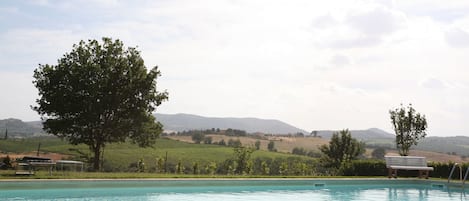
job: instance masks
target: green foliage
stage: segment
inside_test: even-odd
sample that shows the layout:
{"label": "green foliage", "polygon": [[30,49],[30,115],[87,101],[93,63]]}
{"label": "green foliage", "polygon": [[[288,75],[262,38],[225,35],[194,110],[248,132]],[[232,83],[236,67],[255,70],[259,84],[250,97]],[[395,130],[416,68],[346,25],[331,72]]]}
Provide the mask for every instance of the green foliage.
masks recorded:
{"label": "green foliage", "polygon": [[241,141],[238,139],[237,140],[229,139],[227,145],[227,146],[232,147],[241,147],[242,145]]}
{"label": "green foliage", "polygon": [[269,147],[267,147],[269,151],[276,152],[277,151],[275,147],[275,142],[273,141],[269,141],[268,146]]}
{"label": "green foliage", "polygon": [[163,173],[165,172],[165,168],[164,164],[165,164],[164,158],[156,158],[156,164],[155,168],[156,166],[155,171],[157,173]]}
{"label": "green foliage", "polygon": [[218,145],[222,146],[226,146],[226,143],[224,139],[223,139],[219,141],[218,144]]}
{"label": "green foliage", "polygon": [[195,175],[200,173],[199,167],[199,163],[196,161],[197,162],[193,162],[192,169],[192,174],[194,174]]}
{"label": "green foliage", "polygon": [[[181,174],[193,173],[193,168],[194,162],[198,162],[198,167],[200,174],[209,175],[234,175],[239,162],[234,160],[234,148],[201,144],[196,144],[167,139],[158,139],[154,147],[150,147],[142,148],[129,142],[111,144],[106,147],[106,156],[104,160],[103,172],[133,172],[133,174],[138,174],[138,162],[137,158],[145,161],[145,172],[155,174],[174,174],[178,172],[178,163],[182,166],[191,168],[185,168]],[[259,150],[252,152],[243,172],[237,175],[245,174],[248,175],[269,175],[271,176],[280,175],[279,170],[280,163],[285,162],[284,169],[289,170],[281,174],[288,175],[297,175],[302,174],[300,168],[302,166],[295,163],[302,163],[307,164],[308,170],[305,175],[324,175],[317,169],[319,164],[317,160],[302,156],[293,156],[289,154]],[[35,151],[38,142],[41,142],[41,150],[45,152],[50,152],[66,154],[72,157],[68,159],[82,160],[78,158],[81,154],[89,154],[90,152],[86,145],[71,145],[55,137],[44,138],[31,138],[20,140],[0,140],[0,147],[2,151],[15,152]],[[90,170],[87,165],[84,170]],[[154,175],[154,177],[161,177],[161,175]],[[166,161],[166,153],[169,153]],[[8,150],[2,149],[6,147]]]}
{"label": "green foliage", "polygon": [[332,137],[328,145],[323,145],[320,147],[320,151],[325,154],[325,158],[323,158],[324,162],[325,162],[332,167],[339,168],[345,161],[345,163],[357,158],[357,157],[365,152],[364,144],[359,142],[354,138],[351,137],[351,134],[348,129],[339,132],[335,132]]}
{"label": "green foliage", "polygon": [[254,151],[254,149],[246,147],[238,146],[239,147],[234,147],[234,161],[236,164],[235,173],[238,174],[249,174],[252,168],[252,162],[250,161],[251,155]]}
{"label": "green foliage", "polygon": [[144,160],[143,158],[139,160],[138,163],[138,171],[141,172],[145,172],[145,168],[146,170]]}
{"label": "green foliage", "polygon": [[10,157],[9,156],[8,154],[6,157],[5,157],[1,160],[3,164],[1,166],[0,164],[0,169],[12,169],[13,165],[12,167],[12,161]]}
{"label": "green foliage", "polygon": [[225,135],[230,136],[246,136],[247,134],[247,132],[243,130],[233,129],[229,128],[225,131]]}
{"label": "green foliage", "polygon": [[256,140],[255,144],[255,148],[256,150],[260,150],[261,143],[260,140]]}
{"label": "green foliage", "polygon": [[206,166],[205,170],[206,174],[213,175],[216,173],[217,167],[217,163],[213,162],[211,162]]}
{"label": "green foliage", "polygon": [[167,98],[167,92],[158,92],[156,88],[156,78],[161,75],[156,66],[148,72],[138,50],[131,48],[124,49],[122,41],[104,38],[101,45],[97,40],[81,41],[75,45],[70,53],[65,53],[63,57],[59,59],[57,65],[41,64],[34,72],[34,84],[39,92],[39,97],[36,101],[38,105],[33,107],[44,119],[44,128],[47,132],[66,139],[73,145],[85,143],[94,154],[93,166],[94,170],[100,170],[100,159],[105,145],[118,142],[123,142],[130,138],[132,142],[144,147],[151,146],[162,131],[162,125],[155,122],[152,112]]}
{"label": "green foliage", "polygon": [[212,142],[213,138],[209,136],[205,137],[204,138],[204,144],[212,144]]}
{"label": "green foliage", "polygon": [[427,122],[425,116],[417,113],[410,103],[406,109],[401,103],[401,107],[389,111],[392,125],[396,134],[396,145],[400,155],[407,156],[412,145],[417,145],[419,140],[424,138],[426,135]]}
{"label": "green foliage", "polygon": [[343,163],[339,171],[343,176],[383,176],[387,174],[387,172],[386,163],[382,160],[355,160],[345,163]]}
{"label": "green foliage", "polygon": [[176,172],[174,173],[179,174],[183,174],[185,170],[185,168],[184,164],[180,161],[179,160],[175,168],[176,170]]}
{"label": "green foliage", "polygon": [[204,134],[201,132],[197,132],[193,134],[191,138],[194,142],[194,143],[199,144],[204,140],[205,134]]}

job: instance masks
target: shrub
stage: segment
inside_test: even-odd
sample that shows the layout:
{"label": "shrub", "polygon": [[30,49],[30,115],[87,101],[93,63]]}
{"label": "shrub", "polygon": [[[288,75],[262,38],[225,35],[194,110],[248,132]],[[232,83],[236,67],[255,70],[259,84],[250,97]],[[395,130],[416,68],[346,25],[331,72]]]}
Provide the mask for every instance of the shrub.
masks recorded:
{"label": "shrub", "polygon": [[387,170],[385,161],[381,160],[353,160],[349,162],[347,162],[342,164],[339,171],[340,172],[345,176],[383,176],[387,175]]}

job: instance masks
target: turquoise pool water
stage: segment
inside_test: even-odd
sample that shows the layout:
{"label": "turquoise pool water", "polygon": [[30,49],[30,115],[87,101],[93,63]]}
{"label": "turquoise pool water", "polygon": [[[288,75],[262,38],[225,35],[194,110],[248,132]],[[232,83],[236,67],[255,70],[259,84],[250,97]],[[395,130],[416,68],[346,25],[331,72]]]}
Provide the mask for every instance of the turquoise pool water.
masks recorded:
{"label": "turquoise pool water", "polygon": [[0,200],[125,200],[192,201],[255,201],[259,200],[278,201],[344,200],[397,200],[401,201],[426,200],[444,201],[451,200],[469,200],[464,190],[459,187],[449,186],[444,183],[419,180],[327,180],[308,179],[304,180],[123,180],[91,181],[30,181],[0,182]]}

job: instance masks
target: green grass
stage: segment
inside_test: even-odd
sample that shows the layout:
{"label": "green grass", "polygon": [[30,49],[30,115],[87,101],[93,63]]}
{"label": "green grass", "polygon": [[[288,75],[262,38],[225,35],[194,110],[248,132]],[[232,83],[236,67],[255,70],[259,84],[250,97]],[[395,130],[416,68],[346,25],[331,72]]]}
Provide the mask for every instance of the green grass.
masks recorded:
{"label": "green grass", "polygon": [[277,176],[255,175],[204,175],[182,174],[160,174],[152,173],[118,172],[69,172],[53,171],[51,176],[49,172],[44,170],[36,171],[35,175],[25,176],[16,176],[14,170],[0,170],[0,180],[13,179],[17,180],[26,179],[220,179],[241,178],[239,179],[247,178],[245,179],[254,178],[273,178],[271,179],[280,178],[348,178],[388,178],[384,176],[356,176],[352,177],[338,176]]}
{"label": "green grass", "polygon": [[[144,160],[147,169],[156,168],[157,158],[164,158],[167,152],[168,160],[168,166],[173,166],[179,162],[183,163],[186,168],[190,168],[194,162],[198,163],[200,168],[204,168],[208,163],[213,162],[219,163],[233,157],[233,148],[224,146],[200,144],[195,144],[162,138],[157,140],[156,144],[152,147],[145,148],[141,148],[134,144],[130,143],[117,143],[106,145],[104,152],[104,167],[109,171],[132,171],[131,166],[136,164],[140,159]],[[81,145],[75,146],[56,138],[30,138],[19,140],[0,140],[0,150],[4,152],[22,153],[27,152],[36,151],[38,144],[41,143],[41,152],[51,152],[69,155],[71,159],[80,160],[78,152],[73,150],[78,150],[91,156],[89,149],[86,145]],[[259,150],[252,153],[252,158],[262,157],[267,158],[283,158],[292,157],[293,155],[289,154],[263,151]]]}

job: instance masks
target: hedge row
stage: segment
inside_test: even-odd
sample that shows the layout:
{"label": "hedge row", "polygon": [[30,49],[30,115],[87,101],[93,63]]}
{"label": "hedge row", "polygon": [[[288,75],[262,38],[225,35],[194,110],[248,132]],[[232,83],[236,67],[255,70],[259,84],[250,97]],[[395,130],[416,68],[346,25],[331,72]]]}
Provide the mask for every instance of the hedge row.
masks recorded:
{"label": "hedge row", "polygon": [[[388,172],[387,171],[386,164],[384,160],[356,160],[349,163],[343,165],[340,172],[345,176],[386,176]],[[434,168],[434,171],[430,172],[430,176],[434,178],[442,178],[444,179],[448,177],[453,166],[454,162],[443,163],[435,162],[431,162],[427,165]],[[414,171],[398,170],[398,177],[414,177],[418,176],[418,171]],[[462,170],[463,176],[468,169],[469,163],[459,164]],[[453,174],[452,179],[459,179],[459,168],[457,168]]]}

